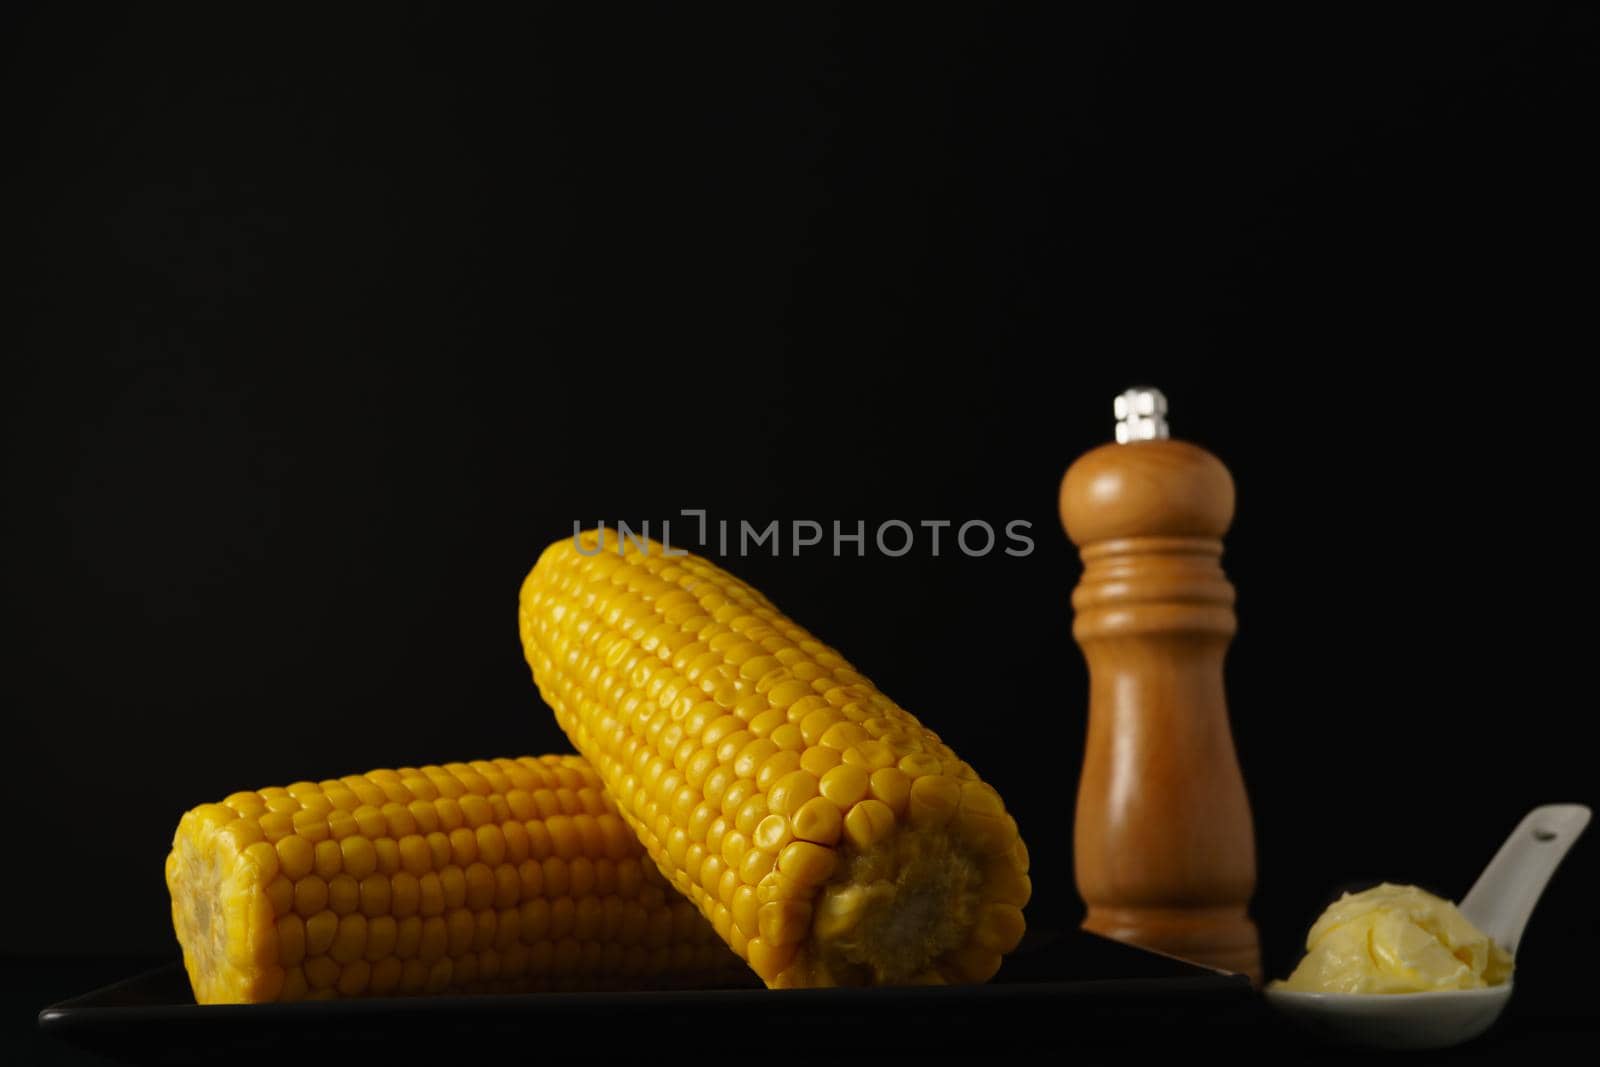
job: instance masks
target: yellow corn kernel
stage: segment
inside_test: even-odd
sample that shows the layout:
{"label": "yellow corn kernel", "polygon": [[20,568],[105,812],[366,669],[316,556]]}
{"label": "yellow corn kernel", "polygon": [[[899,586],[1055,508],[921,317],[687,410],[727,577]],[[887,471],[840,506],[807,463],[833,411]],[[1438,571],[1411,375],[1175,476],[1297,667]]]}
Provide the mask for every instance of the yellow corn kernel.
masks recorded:
{"label": "yellow corn kernel", "polygon": [[985,865],[984,891],[986,899],[1020,908],[1026,905],[1031,896],[1031,883],[1023,865],[1019,865],[1009,857],[997,857]]}
{"label": "yellow corn kernel", "polygon": [[328,897],[327,885],[318,875],[309,874],[296,881],[294,889],[294,905],[296,913],[304,918],[309,919],[326,908]]}
{"label": "yellow corn kernel", "polygon": [[1025,925],[1021,910],[1014,906],[1002,903],[991,903],[985,907],[979,920],[974,941],[976,946],[998,953],[1009,951],[1021,938]]}
{"label": "yellow corn kernel", "polygon": [[790,750],[776,752],[767,758],[761,765],[756,774],[755,783],[758,790],[769,793],[769,803],[771,799],[770,792],[777,783],[795,773],[808,774],[809,772],[799,771],[802,755],[796,751]]}
{"label": "yellow corn kernel", "polygon": [[827,938],[836,938],[846,934],[855,927],[864,914],[868,893],[864,886],[852,885],[823,895],[818,910],[816,921],[818,935]]}
{"label": "yellow corn kernel", "polygon": [[785,847],[779,855],[777,867],[780,873],[804,886],[820,885],[831,877],[838,863],[838,857],[835,851],[808,841],[794,841]]}
{"label": "yellow corn kernel", "polygon": [[328,882],[329,900],[329,907],[337,914],[342,916],[354,911],[359,906],[360,896],[359,884],[349,874],[340,874]]}
{"label": "yellow corn kernel", "polygon": [[[165,867],[175,928],[197,1002],[219,1003],[494,989],[510,991],[630,985],[638,987],[736,982],[748,972],[692,907],[666,895],[591,768],[579,758],[550,756],[388,771],[231,796],[225,805],[201,805],[181,818]],[[629,959],[624,951],[646,928],[655,929],[660,955]],[[728,834],[726,849],[737,854],[740,835]],[[718,856],[712,876],[732,875]]]}
{"label": "yellow corn kernel", "polygon": [[316,843],[314,853],[316,874],[325,881],[331,880],[341,872],[342,868],[341,848],[339,842],[328,837]]}
{"label": "yellow corn kernel", "polygon": [[811,904],[803,900],[774,901],[760,907],[758,915],[759,935],[767,943],[774,946],[796,945],[807,936],[811,915]]}
{"label": "yellow corn kernel", "polygon": [[333,912],[324,910],[305,921],[305,953],[313,958],[326,954],[332,946],[339,927],[339,919]]}
{"label": "yellow corn kernel", "polygon": [[892,746],[880,740],[865,740],[845,750],[842,755],[843,762],[864,768],[869,771],[875,771],[893,766],[897,759]]}
{"label": "yellow corn kernel", "polygon": [[907,812],[910,820],[915,825],[932,826],[946,824],[956,813],[961,801],[961,790],[959,781],[941,774],[922,777],[912,782]]}
{"label": "yellow corn kernel", "polygon": [[834,767],[820,777],[820,794],[841,811],[847,811],[867,794],[869,787],[869,774],[861,768],[849,765],[840,765]]}
{"label": "yellow corn kernel", "polygon": [[275,846],[279,856],[280,872],[292,882],[298,880],[311,872],[315,862],[314,845],[305,838],[291,832],[277,841]]}
{"label": "yellow corn kernel", "polygon": [[774,946],[762,938],[756,937],[748,941],[746,948],[748,962],[757,975],[770,985],[775,984],[782,973],[793,960],[795,953],[795,946]]}
{"label": "yellow corn kernel", "polygon": [[282,915],[290,913],[294,906],[294,884],[287,878],[280,874],[269,883],[266,889],[266,894],[274,915]]}
{"label": "yellow corn kernel", "polygon": [[913,782],[901,771],[895,767],[884,767],[870,772],[869,787],[871,795],[889,808],[897,818],[906,813]]}
{"label": "yellow corn kernel", "polygon": [[816,746],[805,749],[802,753],[801,767],[820,778],[824,777],[828,772],[838,766],[842,760],[841,754],[837,750]]}
{"label": "yellow corn kernel", "polygon": [[881,801],[869,798],[854,805],[844,819],[845,833],[858,851],[867,851],[887,836],[894,827],[895,819],[893,811]]}
{"label": "yellow corn kernel", "polygon": [[291,967],[299,965],[304,960],[306,945],[305,922],[296,914],[291,913],[280,917],[276,921],[279,952],[279,961],[282,966]]}
{"label": "yellow corn kernel", "polygon": [[792,815],[791,820],[794,836],[802,840],[825,846],[832,846],[838,841],[842,828],[842,818],[839,807],[824,797],[818,796],[808,801]]}
{"label": "yellow corn kernel", "polygon": [[818,795],[818,779],[808,771],[801,769],[787,774],[774,784],[767,796],[767,806],[770,811],[783,816],[791,815],[807,802]]}

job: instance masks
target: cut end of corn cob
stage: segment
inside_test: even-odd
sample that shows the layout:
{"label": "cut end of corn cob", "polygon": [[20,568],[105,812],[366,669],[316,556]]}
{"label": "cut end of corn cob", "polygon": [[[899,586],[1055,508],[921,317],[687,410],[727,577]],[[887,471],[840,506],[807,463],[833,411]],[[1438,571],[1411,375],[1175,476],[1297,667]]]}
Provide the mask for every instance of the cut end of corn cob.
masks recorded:
{"label": "cut end of corn cob", "polygon": [[288,1001],[365,995],[726,984],[748,974],[694,909],[666,886],[608,799],[595,772],[576,755],[405,768],[233,794],[219,804],[204,804],[183,815],[165,865],[173,920],[196,1001],[201,1004]]}
{"label": "cut end of corn cob", "polygon": [[998,794],[932,733],[752,588],[701,558],[664,552],[661,545],[590,531],[549,546],[521,588],[520,624],[526,656],[542,694],[575,746],[589,759],[660,870],[771,987],[987,981],[1022,937],[1029,887],[1027,851]]}

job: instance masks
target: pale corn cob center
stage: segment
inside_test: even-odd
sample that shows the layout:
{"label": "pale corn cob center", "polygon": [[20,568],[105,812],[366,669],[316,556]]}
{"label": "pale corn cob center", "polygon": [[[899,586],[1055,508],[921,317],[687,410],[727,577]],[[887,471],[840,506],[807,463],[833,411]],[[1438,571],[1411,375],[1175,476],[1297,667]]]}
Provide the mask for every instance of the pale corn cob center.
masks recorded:
{"label": "pale corn cob center", "polygon": [[201,805],[182,816],[166,866],[174,925],[198,1003],[228,1003],[457,991],[508,991],[729,980],[740,966],[693,908],[666,887],[603,792],[595,771],[574,755],[405,768],[233,794],[219,804]]}
{"label": "pale corn cob center", "polygon": [[591,761],[660,870],[710,918],[715,929],[772,986],[986,980],[1022,935],[1021,907],[1029,897],[1026,851],[997,794],[933,734],[753,589],[696,556],[666,557],[655,543],[617,553],[615,538],[590,532],[549,547],[524,585],[519,614],[525,650],[539,687],[574,744]]}

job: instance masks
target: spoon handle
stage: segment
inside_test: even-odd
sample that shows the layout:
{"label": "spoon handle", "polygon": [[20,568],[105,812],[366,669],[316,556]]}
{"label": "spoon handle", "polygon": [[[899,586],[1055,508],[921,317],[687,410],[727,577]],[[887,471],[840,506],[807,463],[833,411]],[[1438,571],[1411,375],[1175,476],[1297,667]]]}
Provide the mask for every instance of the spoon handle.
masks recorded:
{"label": "spoon handle", "polygon": [[1556,804],[1537,807],[1524,817],[1459,905],[1464,916],[1504,949],[1513,954],[1537,902],[1562,859],[1590,821],[1591,809],[1579,804]]}

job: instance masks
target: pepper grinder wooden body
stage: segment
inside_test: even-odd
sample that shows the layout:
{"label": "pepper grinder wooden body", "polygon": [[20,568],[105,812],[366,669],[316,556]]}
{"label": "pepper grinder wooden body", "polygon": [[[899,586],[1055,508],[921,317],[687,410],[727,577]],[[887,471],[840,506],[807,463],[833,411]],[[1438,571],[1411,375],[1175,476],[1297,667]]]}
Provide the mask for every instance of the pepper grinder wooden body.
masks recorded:
{"label": "pepper grinder wooden body", "polygon": [[[1165,438],[1165,399],[1150,391],[1160,412],[1154,423],[1135,424],[1129,443],[1110,444],[1085,454],[1068,470],[1061,487],[1061,515],[1068,535],[1080,549],[1085,570],[1073,596],[1075,637],[1087,660],[1091,682],[1088,738],[1075,818],[1075,876],[1087,909],[1085,929],[1261,980],[1258,936],[1247,910],[1255,880],[1254,837],[1250,809],[1230,730],[1223,681],[1223,658],[1236,629],[1234,590],[1220,566],[1222,539],[1234,515],[1234,486],[1226,466],[1200,447]],[[1136,401],[1132,390],[1119,399],[1118,414]]]}

